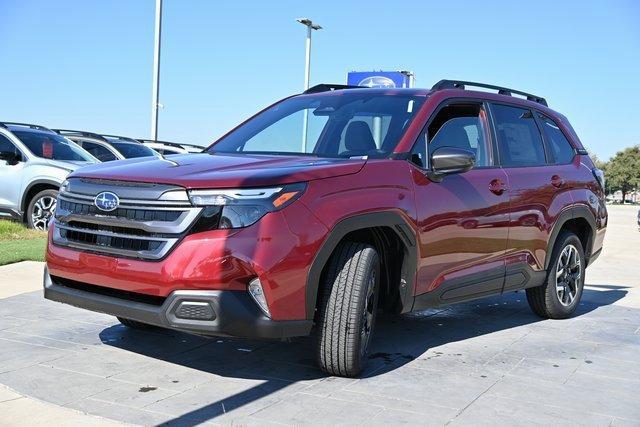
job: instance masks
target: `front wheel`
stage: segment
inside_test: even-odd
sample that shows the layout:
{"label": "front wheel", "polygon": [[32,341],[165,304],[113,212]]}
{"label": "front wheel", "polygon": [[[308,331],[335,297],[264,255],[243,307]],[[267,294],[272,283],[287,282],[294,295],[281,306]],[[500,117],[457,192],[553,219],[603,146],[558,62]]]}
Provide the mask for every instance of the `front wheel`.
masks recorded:
{"label": "front wheel", "polygon": [[586,262],[582,245],[578,237],[573,233],[565,231],[558,236],[556,243],[552,252],[552,256],[547,275],[547,281],[543,286],[527,289],[526,293],[528,302],[532,310],[538,315],[545,318],[558,319],[568,318],[574,313],[578,306],[583,291]]}
{"label": "front wheel", "polygon": [[38,192],[31,200],[27,209],[27,224],[29,228],[39,230],[46,231],[48,228],[50,219],[54,216],[58,191],[53,189],[49,189]]}
{"label": "front wheel", "polygon": [[378,300],[380,276],[380,262],[377,252],[372,246],[357,242],[342,242],[335,250],[330,260],[322,282],[317,321],[318,327],[318,343],[317,350],[319,366],[329,374],[351,377],[355,376],[361,371],[366,360],[375,322]]}

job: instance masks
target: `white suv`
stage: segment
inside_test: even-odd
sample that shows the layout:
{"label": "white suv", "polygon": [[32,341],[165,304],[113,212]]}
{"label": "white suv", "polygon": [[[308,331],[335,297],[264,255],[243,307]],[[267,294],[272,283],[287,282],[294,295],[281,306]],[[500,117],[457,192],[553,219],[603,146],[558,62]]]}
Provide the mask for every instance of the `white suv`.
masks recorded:
{"label": "white suv", "polygon": [[30,228],[46,230],[55,209],[58,189],[68,174],[81,166],[99,161],[70,140],[42,126],[27,124],[0,122],[0,218],[7,217],[26,222]]}

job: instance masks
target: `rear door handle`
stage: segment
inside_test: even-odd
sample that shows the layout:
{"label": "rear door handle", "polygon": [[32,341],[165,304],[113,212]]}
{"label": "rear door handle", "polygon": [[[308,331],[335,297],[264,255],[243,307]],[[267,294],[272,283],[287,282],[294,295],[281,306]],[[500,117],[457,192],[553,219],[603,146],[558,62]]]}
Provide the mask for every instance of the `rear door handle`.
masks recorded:
{"label": "rear door handle", "polygon": [[563,185],[564,187],[565,182],[561,177],[557,175],[553,175],[551,179],[551,183],[554,187],[559,188],[561,188]]}
{"label": "rear door handle", "polygon": [[497,195],[502,195],[504,192],[508,190],[507,186],[499,179],[493,179],[490,183],[489,188],[491,192]]}

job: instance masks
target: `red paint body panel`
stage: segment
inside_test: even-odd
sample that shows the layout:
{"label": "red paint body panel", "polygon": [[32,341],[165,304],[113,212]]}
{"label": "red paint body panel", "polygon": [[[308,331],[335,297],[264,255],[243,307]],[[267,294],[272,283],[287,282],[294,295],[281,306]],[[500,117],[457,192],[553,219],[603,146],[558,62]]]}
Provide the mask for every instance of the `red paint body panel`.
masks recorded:
{"label": "red paint body panel", "polygon": [[[164,160],[139,159],[84,168],[71,176],[138,182],[160,182],[190,188],[222,188],[267,186],[298,182],[309,183],[302,197],[281,211],[269,213],[252,226],[237,230],[218,230],[187,235],[164,260],[154,262],[118,258],[64,249],[48,243],[47,264],[52,275],[96,285],[164,297],[176,290],[245,290],[249,280],[260,277],[273,320],[305,319],[306,285],[311,265],[334,227],[343,219],[370,212],[391,211],[399,213],[412,230],[418,246],[413,294],[418,295],[435,291],[445,281],[525,262],[535,271],[544,268],[550,236],[558,218],[565,209],[578,205],[587,207],[598,223],[592,253],[601,249],[607,218],[603,193],[591,172],[593,165],[588,157],[578,154],[570,165],[504,169],[500,167],[479,168],[434,182],[410,162],[402,159],[336,160],[302,156],[192,154]],[[546,107],[524,100],[481,92],[452,89],[434,92],[414,90],[428,98],[402,136],[395,150],[396,154],[409,152],[430,116],[442,102],[452,98],[470,98],[504,102],[537,109],[555,119],[577,149],[583,147],[564,118]],[[493,180],[502,181],[508,190],[500,195],[490,191]],[[559,187],[552,186],[552,178],[556,175],[565,183]],[[322,96],[340,96],[337,90]],[[392,96],[396,90],[382,91]]]}

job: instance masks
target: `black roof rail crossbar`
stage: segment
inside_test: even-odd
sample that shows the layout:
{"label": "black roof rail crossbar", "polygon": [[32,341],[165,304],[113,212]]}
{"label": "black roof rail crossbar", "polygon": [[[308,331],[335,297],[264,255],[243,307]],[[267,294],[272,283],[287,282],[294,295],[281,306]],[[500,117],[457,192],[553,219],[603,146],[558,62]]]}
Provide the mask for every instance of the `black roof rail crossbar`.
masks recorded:
{"label": "black roof rail crossbar", "polygon": [[310,94],[331,91],[335,90],[350,89],[361,89],[365,87],[361,86],[348,85],[336,84],[318,84],[304,91],[303,94]]}
{"label": "black roof rail crossbar", "polygon": [[26,127],[37,130],[41,130],[46,131],[53,132],[52,130],[44,126],[33,124],[17,122],[1,122],[2,126],[2,127],[7,128],[7,125],[21,126]]}
{"label": "black roof rail crossbar", "polygon": [[129,137],[116,135],[106,134],[101,134],[102,137],[106,139],[107,138],[111,138],[120,140],[125,142],[129,142],[138,143],[139,141],[133,138]]}
{"label": "black roof rail crossbar", "polygon": [[496,90],[502,95],[512,96],[512,93],[526,97],[527,100],[535,102],[548,107],[547,101],[542,97],[521,91],[504,87],[476,82],[453,80],[439,80],[431,89],[435,91],[447,89],[465,89],[466,86],[470,86]]}
{"label": "black roof rail crossbar", "polygon": [[172,142],[158,140],[142,139],[138,139],[139,142],[146,143],[157,143],[168,146],[173,147],[180,148],[184,149],[183,144]]}
{"label": "black roof rail crossbar", "polygon": [[59,134],[69,136],[86,137],[96,139],[103,141],[108,142],[102,135],[95,133],[84,131],[65,129],[53,129],[53,131]]}

